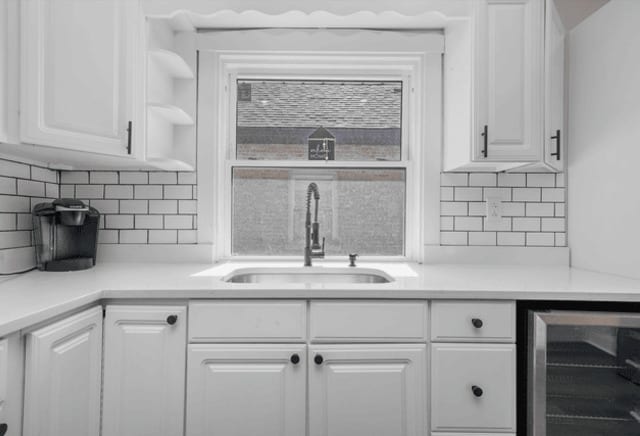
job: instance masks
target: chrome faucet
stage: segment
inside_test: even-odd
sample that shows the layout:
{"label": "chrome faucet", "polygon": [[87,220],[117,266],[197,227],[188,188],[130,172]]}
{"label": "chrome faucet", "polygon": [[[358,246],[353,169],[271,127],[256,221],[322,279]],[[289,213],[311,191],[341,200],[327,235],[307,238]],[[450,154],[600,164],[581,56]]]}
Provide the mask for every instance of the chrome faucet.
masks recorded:
{"label": "chrome faucet", "polygon": [[[316,183],[310,183],[307,189],[306,206],[305,233],[304,266],[312,266],[312,258],[324,258],[325,252],[324,254],[325,237],[322,238],[322,246],[320,246],[319,241],[318,205],[320,197],[318,188]],[[315,201],[315,205],[314,220],[312,224],[311,220],[311,215],[310,206],[312,193]]]}

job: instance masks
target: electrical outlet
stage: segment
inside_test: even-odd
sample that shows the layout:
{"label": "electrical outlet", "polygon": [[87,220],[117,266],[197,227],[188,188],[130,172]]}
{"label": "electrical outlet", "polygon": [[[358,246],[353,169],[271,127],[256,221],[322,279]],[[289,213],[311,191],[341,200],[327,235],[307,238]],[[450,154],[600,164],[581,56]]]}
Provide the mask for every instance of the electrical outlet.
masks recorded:
{"label": "electrical outlet", "polygon": [[486,202],[486,224],[491,225],[497,225],[500,221],[502,217],[502,203],[500,197],[487,197]]}

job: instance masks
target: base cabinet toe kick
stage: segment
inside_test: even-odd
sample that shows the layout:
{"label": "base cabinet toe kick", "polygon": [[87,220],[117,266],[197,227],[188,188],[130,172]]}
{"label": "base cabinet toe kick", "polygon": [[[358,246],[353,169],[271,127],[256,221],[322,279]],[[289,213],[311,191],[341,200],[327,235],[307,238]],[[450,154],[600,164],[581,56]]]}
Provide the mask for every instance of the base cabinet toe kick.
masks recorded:
{"label": "base cabinet toe kick", "polygon": [[[515,435],[516,428],[515,301],[421,300],[262,300],[197,300],[168,304],[131,304],[115,300],[83,310],[13,335],[18,346],[10,347],[7,338],[0,338],[0,430],[11,436],[105,435],[168,436],[242,435],[295,436],[359,435],[376,436],[470,436]],[[9,381],[24,374],[24,390],[18,389]]]}

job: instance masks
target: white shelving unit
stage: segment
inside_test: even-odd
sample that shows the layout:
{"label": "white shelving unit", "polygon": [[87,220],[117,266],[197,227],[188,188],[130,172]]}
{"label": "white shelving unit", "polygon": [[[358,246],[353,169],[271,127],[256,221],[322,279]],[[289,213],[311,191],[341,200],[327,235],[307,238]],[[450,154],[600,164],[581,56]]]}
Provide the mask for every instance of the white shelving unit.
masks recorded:
{"label": "white shelving unit", "polygon": [[194,32],[182,32],[175,28],[169,19],[148,18],[147,22],[146,109],[146,160],[153,165],[166,170],[193,171],[196,164],[196,129],[195,125],[196,107],[196,72],[197,58]]}

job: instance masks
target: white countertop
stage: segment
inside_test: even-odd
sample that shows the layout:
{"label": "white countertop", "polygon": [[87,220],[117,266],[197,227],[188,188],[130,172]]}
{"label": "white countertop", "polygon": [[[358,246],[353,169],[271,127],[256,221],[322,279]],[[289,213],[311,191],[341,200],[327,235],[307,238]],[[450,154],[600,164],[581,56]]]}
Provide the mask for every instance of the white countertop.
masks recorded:
{"label": "white countertop", "polygon": [[[640,302],[640,281],[565,267],[542,267],[463,265],[422,265],[407,263],[360,263],[360,268],[378,268],[395,279],[391,283],[377,284],[322,284],[316,283],[266,284],[238,284],[226,283],[221,279],[237,268],[264,267],[299,267],[300,263],[232,262],[213,265],[146,263],[135,264],[103,263],[90,270],[74,272],[45,272],[35,271],[0,282],[0,337],[86,305],[105,299],[275,298],[307,299],[346,298],[458,299],[573,300]],[[345,263],[317,262],[313,268],[343,267]]]}

